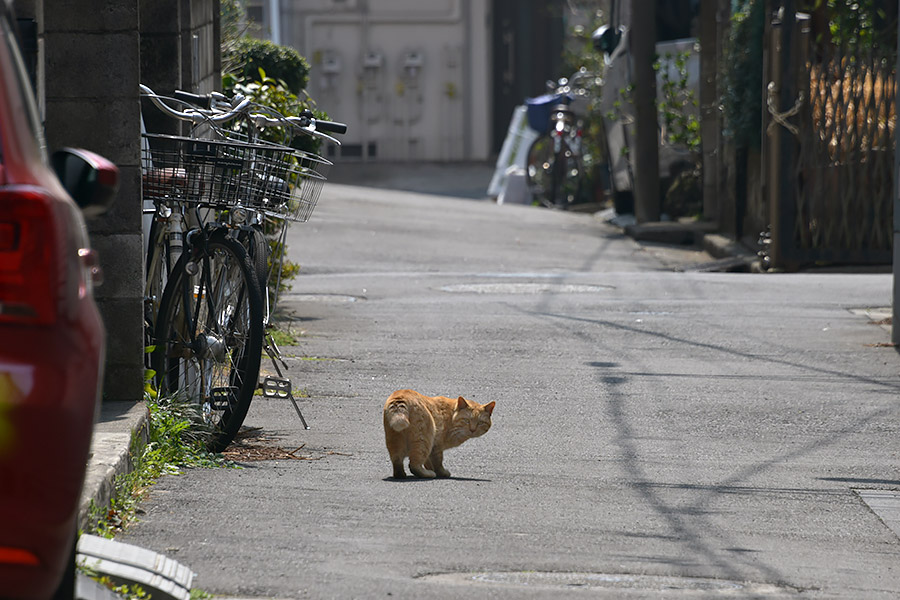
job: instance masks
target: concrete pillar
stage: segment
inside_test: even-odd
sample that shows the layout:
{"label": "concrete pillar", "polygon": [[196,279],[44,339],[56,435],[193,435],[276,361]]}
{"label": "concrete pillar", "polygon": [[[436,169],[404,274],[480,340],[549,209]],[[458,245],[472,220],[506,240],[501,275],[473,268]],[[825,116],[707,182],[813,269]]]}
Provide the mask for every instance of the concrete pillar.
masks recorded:
{"label": "concrete pillar", "polygon": [[34,19],[36,15],[38,0],[13,0],[13,8],[17,18],[23,18]]}
{"label": "concrete pillar", "polygon": [[199,93],[204,93],[221,88],[221,60],[219,44],[220,35],[219,26],[220,13],[218,0],[181,0],[182,60],[183,65],[182,82],[184,89]]}
{"label": "concrete pillar", "polygon": [[[218,0],[155,0],[140,3],[141,59],[142,82],[161,94],[170,94],[177,89],[203,93],[221,88],[220,25]],[[144,117],[148,131],[176,134],[187,130],[179,128],[178,124],[144,102]]]}
{"label": "concrete pillar", "polygon": [[719,152],[720,113],[719,109],[720,97],[717,84],[720,67],[718,61],[718,21],[720,1],[714,2],[701,3],[700,14],[700,71],[701,75],[700,88],[700,111],[702,154],[703,198],[703,216],[706,221],[718,222],[719,215],[718,180],[717,159]]}
{"label": "concrete pillar", "polygon": [[43,68],[42,74],[45,117],[48,145],[51,150],[64,146],[84,147],[111,159],[120,168],[120,189],[116,203],[108,214],[89,222],[92,244],[98,250],[107,281],[95,293],[107,330],[107,352],[104,400],[140,400],[143,392],[143,256],[141,235],[139,106],[137,89],[141,78],[140,61],[139,0],[106,0],[99,4],[94,0],[43,0],[36,3]]}
{"label": "concrete pillar", "polygon": [[635,0],[633,7],[631,36],[632,72],[634,86],[631,100],[634,108],[635,119],[634,130],[635,134],[632,146],[634,202],[635,214],[638,223],[659,221],[661,209],[659,178],[658,120],[656,74],[652,66],[655,59],[656,19],[656,0]]}
{"label": "concrete pillar", "polygon": [[[182,35],[181,28],[182,12],[181,8],[182,0],[155,0],[140,2],[140,43],[141,81],[159,94],[169,95],[175,90],[184,88],[182,81]],[[142,104],[144,119],[147,131],[177,135],[181,133],[181,124],[163,114],[146,99]]]}
{"label": "concrete pillar", "polygon": [[[894,176],[893,199],[893,228],[892,249],[893,253],[892,270],[893,281],[892,292],[892,321],[891,342],[900,347],[900,128],[895,128]],[[895,106],[900,106],[900,86],[896,86],[896,92]],[[900,20],[898,20],[897,39],[898,48],[900,48]],[[900,52],[897,52],[897,68],[900,69]]]}
{"label": "concrete pillar", "polygon": [[[39,96],[38,81],[38,73],[37,20],[36,22],[38,0],[13,0],[13,7],[17,20],[20,37],[22,57],[36,96]],[[42,104],[38,98],[40,108]]]}
{"label": "concrete pillar", "polygon": [[[107,330],[107,352],[104,400],[139,400],[143,394],[143,276],[145,259],[142,241],[140,187],[140,107],[138,85],[143,80],[159,91],[170,92],[177,88],[206,92],[220,86],[219,27],[219,0],[104,0],[14,0],[20,16],[36,19],[38,31],[37,97],[44,116],[49,150],[72,145],[95,151],[113,161],[120,168],[120,192],[111,212],[88,223],[93,246],[98,250],[106,281],[95,293]],[[171,132],[178,131],[170,122]]]}

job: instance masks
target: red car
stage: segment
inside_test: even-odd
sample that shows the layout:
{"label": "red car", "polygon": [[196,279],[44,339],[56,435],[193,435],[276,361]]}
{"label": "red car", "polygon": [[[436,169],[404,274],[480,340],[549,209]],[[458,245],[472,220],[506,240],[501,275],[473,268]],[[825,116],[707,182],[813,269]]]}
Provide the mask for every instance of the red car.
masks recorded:
{"label": "red car", "polygon": [[72,598],[74,594],[74,551],[78,509],[102,379],[105,333],[91,290],[98,272],[96,255],[89,246],[82,210],[100,212],[113,198],[118,177],[116,167],[94,153],[68,149],[47,158],[35,104],[17,47],[12,14],[6,0],[0,0],[0,598]]}

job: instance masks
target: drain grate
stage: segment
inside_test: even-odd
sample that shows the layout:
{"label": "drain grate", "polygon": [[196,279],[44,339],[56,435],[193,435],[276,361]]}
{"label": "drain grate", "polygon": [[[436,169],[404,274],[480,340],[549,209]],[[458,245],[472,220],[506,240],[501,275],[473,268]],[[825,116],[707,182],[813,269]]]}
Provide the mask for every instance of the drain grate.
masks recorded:
{"label": "drain grate", "polygon": [[523,571],[519,572],[488,572],[431,574],[420,578],[431,582],[453,584],[498,585],[539,588],[611,590],[649,592],[657,594],[676,593],[690,598],[692,592],[702,595],[712,594],[716,597],[727,597],[788,598],[798,594],[799,590],[790,586],[750,582],[741,582],[709,578],[575,572],[547,572]]}

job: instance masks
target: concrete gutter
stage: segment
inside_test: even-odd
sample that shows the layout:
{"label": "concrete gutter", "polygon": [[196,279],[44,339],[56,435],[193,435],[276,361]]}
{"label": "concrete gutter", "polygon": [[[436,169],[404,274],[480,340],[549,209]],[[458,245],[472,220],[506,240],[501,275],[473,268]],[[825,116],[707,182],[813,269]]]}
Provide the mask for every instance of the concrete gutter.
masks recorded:
{"label": "concrete gutter", "polygon": [[79,512],[79,528],[87,532],[93,524],[91,520],[91,505],[105,510],[115,493],[115,481],[118,476],[130,473],[133,467],[130,456],[130,450],[133,438],[142,445],[148,442],[148,409],[143,402],[118,402],[103,402],[94,430],[90,456],[83,488]]}

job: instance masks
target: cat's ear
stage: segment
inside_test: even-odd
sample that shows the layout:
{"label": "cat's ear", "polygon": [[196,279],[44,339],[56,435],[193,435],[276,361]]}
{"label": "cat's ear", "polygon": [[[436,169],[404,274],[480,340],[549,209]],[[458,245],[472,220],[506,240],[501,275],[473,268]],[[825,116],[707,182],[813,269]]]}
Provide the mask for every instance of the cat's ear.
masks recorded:
{"label": "cat's ear", "polygon": [[490,415],[491,415],[495,406],[495,402],[493,401],[483,406],[483,409]]}
{"label": "cat's ear", "polygon": [[456,410],[462,410],[466,408],[468,408],[468,402],[464,397],[460,396],[459,395],[457,402],[457,406]]}

